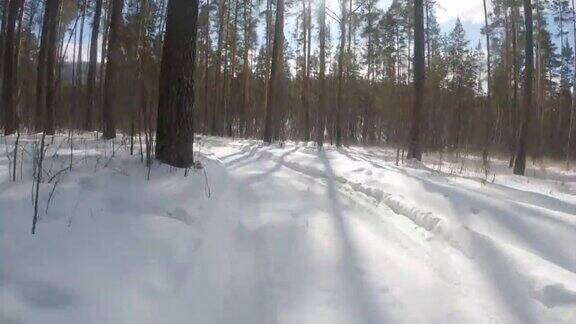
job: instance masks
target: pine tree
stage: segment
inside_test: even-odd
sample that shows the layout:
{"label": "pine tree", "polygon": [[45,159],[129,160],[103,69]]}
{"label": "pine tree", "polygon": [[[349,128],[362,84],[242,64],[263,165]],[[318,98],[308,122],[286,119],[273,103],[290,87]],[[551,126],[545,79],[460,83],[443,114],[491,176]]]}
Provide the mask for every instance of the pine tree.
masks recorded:
{"label": "pine tree", "polygon": [[8,5],[8,12],[5,27],[6,31],[5,34],[4,51],[3,55],[4,63],[2,89],[2,103],[4,119],[4,134],[9,135],[15,133],[18,126],[15,96],[16,90],[17,70],[16,49],[18,41],[15,28],[18,17],[23,9],[23,0],[11,0]]}
{"label": "pine tree", "polygon": [[124,4],[124,0],[112,0],[112,5],[110,23],[110,31],[106,58],[106,71],[104,85],[103,124],[103,137],[106,139],[111,139],[116,137],[115,119],[114,116],[118,98],[117,97],[118,71],[120,63],[122,59],[122,53],[120,39],[122,20],[122,13]]}
{"label": "pine tree", "polygon": [[324,142],[325,128],[326,117],[325,113],[326,109],[326,71],[325,73],[326,65],[326,41],[328,36],[326,22],[326,5],[325,0],[321,0],[319,6],[319,19],[318,17],[319,30],[319,99],[317,116],[316,135],[316,142],[318,147],[322,147]]}
{"label": "pine tree", "polygon": [[525,42],[525,60],[524,83],[524,108],[522,121],[520,125],[520,129],[516,157],[514,165],[514,174],[519,175],[524,175],[526,166],[526,160],[529,122],[532,111],[532,90],[533,68],[533,32],[532,11],[531,0],[523,0],[526,39]]}
{"label": "pine tree", "polygon": [[420,144],[420,139],[421,119],[424,96],[425,68],[425,50],[423,0],[414,0],[414,30],[415,34],[414,39],[414,95],[411,122],[410,140],[408,150],[408,159],[413,158],[419,160],[422,158],[422,154]]}
{"label": "pine tree", "polygon": [[184,168],[192,166],[193,162],[193,118],[194,96],[193,75],[196,51],[196,33],[198,9],[198,0],[168,0],[166,27],[162,55],[160,76],[156,141],[156,158],[161,161],[172,166]]}
{"label": "pine tree", "polygon": [[94,15],[92,23],[92,28],[90,44],[89,58],[88,73],[87,71],[86,95],[87,101],[83,128],[86,130],[92,130],[92,114],[95,108],[96,96],[96,76],[98,44],[98,37],[100,29],[100,25],[102,9],[102,4],[103,0],[95,0]]}
{"label": "pine tree", "polygon": [[275,25],[271,64],[271,70],[270,79],[267,90],[266,111],[263,139],[264,143],[271,143],[273,139],[274,125],[273,123],[277,115],[275,110],[278,103],[277,99],[279,87],[281,82],[283,55],[284,45],[284,0],[277,0]]}

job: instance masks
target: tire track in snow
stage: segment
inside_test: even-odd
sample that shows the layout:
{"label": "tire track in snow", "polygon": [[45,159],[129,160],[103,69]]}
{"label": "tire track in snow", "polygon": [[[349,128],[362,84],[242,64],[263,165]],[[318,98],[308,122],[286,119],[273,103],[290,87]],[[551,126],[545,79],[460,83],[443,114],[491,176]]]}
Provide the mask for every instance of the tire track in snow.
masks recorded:
{"label": "tire track in snow", "polygon": [[494,289],[502,294],[500,298],[518,323],[541,323],[536,319],[541,318],[535,308],[541,308],[542,304],[535,304],[533,296],[540,294],[540,289],[551,286],[545,283],[535,284],[540,278],[531,276],[520,271],[511,254],[502,252],[511,249],[520,254],[526,254],[543,262],[547,267],[558,267],[528,251],[499,242],[464,225],[450,223],[446,220],[431,212],[422,210],[414,206],[399,195],[393,195],[378,188],[367,186],[359,182],[350,181],[344,177],[332,174],[328,175],[326,171],[279,158],[269,151],[262,151],[261,155],[295,171],[314,178],[319,178],[327,181],[331,178],[341,185],[375,200],[378,204],[382,203],[396,214],[407,218],[420,227],[442,239],[475,263],[484,274],[486,278],[492,282]]}

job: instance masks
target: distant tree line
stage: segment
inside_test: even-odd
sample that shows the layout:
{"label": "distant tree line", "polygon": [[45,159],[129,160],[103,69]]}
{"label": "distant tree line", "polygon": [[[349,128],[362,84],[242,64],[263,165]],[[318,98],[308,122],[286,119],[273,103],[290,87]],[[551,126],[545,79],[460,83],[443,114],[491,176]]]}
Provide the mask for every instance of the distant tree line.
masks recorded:
{"label": "distant tree line", "polygon": [[117,130],[132,137],[146,134],[150,144],[156,132],[156,153],[160,160],[181,166],[191,164],[191,146],[188,159],[176,153],[191,145],[194,132],[218,136],[262,138],[267,143],[289,139],[341,145],[359,144],[396,146],[400,154],[419,159],[423,151],[479,152],[487,163],[490,153],[507,154],[516,173],[522,173],[526,154],[536,159],[547,157],[571,161],[576,146],[573,133],[575,64],[574,49],[576,38],[568,37],[576,28],[574,0],[483,0],[485,17],[482,43],[471,44],[459,19],[449,33],[443,35],[436,18],[437,4],[432,0],[395,0],[383,11],[374,0],[340,0],[338,8],[327,7],[325,0],[208,0],[202,1],[162,0],[6,0],[1,3],[0,72],[2,76],[1,119],[5,135],[21,131],[52,133],[65,130],[100,130],[106,140],[115,137]]}

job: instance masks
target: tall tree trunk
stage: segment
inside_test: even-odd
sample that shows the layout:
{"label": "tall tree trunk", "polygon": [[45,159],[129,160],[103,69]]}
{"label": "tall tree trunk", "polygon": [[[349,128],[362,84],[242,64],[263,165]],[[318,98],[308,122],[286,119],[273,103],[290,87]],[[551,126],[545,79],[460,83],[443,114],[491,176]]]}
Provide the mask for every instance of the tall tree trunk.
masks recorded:
{"label": "tall tree trunk", "polygon": [[309,114],[307,93],[308,87],[308,60],[309,58],[307,54],[308,40],[308,28],[309,20],[308,22],[307,0],[302,0],[303,34],[302,47],[303,51],[302,74],[302,84],[301,93],[303,121],[303,138],[305,142],[309,141]]}
{"label": "tall tree trunk", "polygon": [[194,102],[193,75],[196,45],[196,30],[198,11],[198,0],[169,0],[168,5],[166,26],[161,65],[158,108],[156,158],[161,161],[175,167],[190,167],[193,163],[193,108]]}
{"label": "tall tree trunk", "polygon": [[277,0],[276,13],[276,17],[274,35],[272,54],[271,71],[270,80],[267,91],[266,111],[265,124],[263,139],[264,143],[271,143],[273,138],[275,110],[277,103],[277,92],[280,86],[281,77],[283,69],[282,58],[284,34],[284,0]]}
{"label": "tall tree trunk", "polygon": [[486,61],[487,65],[487,93],[484,126],[484,137],[483,150],[482,154],[484,167],[486,174],[488,170],[488,152],[490,141],[490,132],[492,119],[491,116],[491,103],[492,105],[491,96],[491,62],[490,35],[491,37],[488,21],[487,0],[483,0],[483,4],[485,25],[486,43],[487,57]]}
{"label": "tall tree trunk", "polygon": [[209,108],[210,106],[210,98],[209,94],[210,82],[210,54],[211,50],[210,29],[211,25],[210,20],[210,10],[211,12],[210,0],[207,0],[206,11],[206,23],[204,33],[205,36],[204,45],[204,107],[203,130],[205,134],[209,134],[210,118],[209,120],[210,112]]}
{"label": "tall tree trunk", "polygon": [[408,152],[408,158],[414,158],[420,161],[422,156],[420,144],[421,112],[423,104],[424,95],[425,73],[424,29],[423,16],[423,0],[415,0],[414,3],[414,85],[414,92],[412,112],[410,138]]}
{"label": "tall tree trunk", "polygon": [[56,89],[55,75],[56,61],[56,48],[58,36],[58,15],[60,7],[60,0],[48,0],[46,5],[50,8],[50,15],[47,19],[45,16],[45,23],[48,23],[46,54],[46,100],[45,102],[46,106],[44,120],[44,132],[48,135],[53,135],[55,131],[54,120],[54,113]]}
{"label": "tall tree trunk", "polygon": [[16,38],[16,22],[22,9],[23,0],[11,0],[8,6],[8,13],[6,27],[6,32],[4,58],[4,66],[2,88],[2,106],[4,117],[4,134],[9,135],[15,133],[18,127],[16,103],[16,86],[17,62],[15,59],[16,44],[18,41]]}
{"label": "tall tree trunk", "polygon": [[[215,92],[216,93],[222,94],[224,88],[221,86],[223,77],[222,72],[222,53],[224,45],[224,37],[226,22],[226,13],[227,11],[226,0],[220,0],[218,12],[218,40],[216,53],[215,57],[216,61],[214,88]],[[211,126],[211,135],[220,135],[220,130],[218,126],[221,113],[220,109],[222,100],[222,95],[220,95],[215,97],[215,103],[213,107]]]}
{"label": "tall tree trunk", "polygon": [[250,97],[250,84],[249,86],[250,78],[250,70],[249,53],[251,41],[250,35],[251,13],[252,0],[246,0],[243,10],[244,28],[244,39],[243,64],[243,85],[242,104],[242,108],[240,114],[240,136],[247,136],[248,130],[248,113]]}
{"label": "tall tree trunk", "polygon": [[306,62],[306,98],[305,107],[306,117],[305,121],[306,135],[307,136],[306,140],[309,141],[310,139],[311,124],[310,117],[310,93],[309,89],[310,85],[311,58],[311,50],[312,28],[312,0],[308,0],[307,15],[308,22],[307,27],[307,32],[308,36],[307,39],[308,45],[307,43]]}
{"label": "tall tree trunk", "polygon": [[224,136],[226,135],[226,123],[228,112],[228,90],[230,67],[228,62],[229,58],[229,42],[230,28],[231,0],[229,0],[228,5],[226,10],[225,27],[225,33],[223,37],[223,71],[221,79],[220,77],[219,89],[217,93],[221,93],[219,104],[219,108],[218,108],[221,113],[220,119],[218,123],[219,135]]}
{"label": "tall tree trunk", "polygon": [[77,65],[77,78],[76,82],[78,87],[80,90],[80,94],[82,94],[82,85],[83,77],[82,73],[83,65],[82,57],[84,27],[87,5],[87,0],[83,0],[82,10],[81,15],[80,22],[79,37],[78,42]]}
{"label": "tall tree trunk", "polygon": [[536,48],[536,103],[538,118],[538,154],[543,154],[544,138],[544,93],[545,89],[543,73],[542,54],[543,43],[542,30],[542,21],[541,8],[539,0],[536,0],[536,29],[537,33]]}
{"label": "tall tree trunk", "polygon": [[264,65],[265,69],[264,74],[264,81],[263,102],[263,106],[266,110],[268,106],[268,92],[270,80],[270,58],[271,54],[272,34],[272,4],[273,0],[266,0],[266,15],[265,38],[265,48]]}
{"label": "tall tree trunk", "polygon": [[319,102],[317,115],[316,136],[316,141],[319,148],[323,146],[324,141],[325,125],[326,118],[325,114],[326,98],[326,79],[325,75],[326,55],[326,5],[325,0],[320,0],[319,29],[319,98]]}
{"label": "tall tree trunk", "polygon": [[[572,95],[572,99],[570,116],[568,132],[568,137],[566,147],[566,165],[568,169],[569,167],[570,160],[571,154],[571,143],[573,126],[575,110],[576,100],[576,91],[573,89]],[[574,48],[576,48],[576,11],[575,0],[572,0],[572,18],[573,26]],[[573,65],[574,63],[573,80],[573,85],[576,85],[576,55],[574,55],[574,60]]]}
{"label": "tall tree trunk", "polygon": [[431,0],[424,0],[426,25],[425,29],[426,35],[426,70],[429,71],[430,67],[431,50],[430,31],[430,13],[432,9],[433,3],[431,3]]}
{"label": "tall tree trunk", "polygon": [[4,0],[6,1],[2,1],[2,21],[0,27],[0,75],[2,75],[4,63],[5,40],[6,34],[6,26],[8,18],[8,15],[10,0]]}
{"label": "tall tree trunk", "polygon": [[[95,107],[96,81],[97,56],[98,46],[98,37],[99,33],[102,9],[102,4],[103,0],[96,0],[95,4],[90,46],[88,71],[87,78],[87,100],[83,126],[84,130],[93,130],[92,121],[92,113]],[[103,59],[101,64],[104,64]]]}
{"label": "tall tree trunk", "polygon": [[118,67],[122,58],[119,35],[122,21],[122,13],[124,2],[124,0],[112,0],[112,8],[110,24],[110,33],[107,54],[106,71],[104,89],[103,122],[104,122],[103,133],[103,138],[108,139],[116,138],[116,133],[114,115],[114,108],[116,105],[117,84],[118,74]]}
{"label": "tall tree trunk", "polygon": [[346,0],[341,0],[341,6],[340,29],[340,40],[338,60],[338,75],[337,104],[335,120],[335,143],[338,148],[342,145],[342,134],[341,115],[343,108],[344,103],[343,102],[344,71],[345,67],[344,60],[344,54],[346,42],[346,21],[347,17],[346,6]]}
{"label": "tall tree trunk", "polygon": [[528,136],[528,129],[530,121],[530,116],[532,112],[532,89],[533,67],[533,32],[532,11],[531,0],[523,0],[524,13],[525,19],[525,31],[526,35],[525,48],[525,62],[524,85],[524,106],[518,141],[516,157],[514,167],[514,174],[519,175],[524,175],[525,172]]}
{"label": "tall tree trunk", "polygon": [[236,101],[231,99],[234,83],[235,78],[236,79],[237,50],[238,17],[239,9],[239,0],[235,0],[234,3],[235,6],[234,11],[234,18],[231,41],[232,50],[231,51],[231,63],[230,68],[229,77],[227,81],[226,102],[226,136],[231,137],[233,136],[232,131],[234,119],[236,111],[233,107],[237,107]]}
{"label": "tall tree trunk", "polygon": [[[101,57],[101,63],[99,69],[98,95],[97,99],[101,106],[103,105],[104,87],[105,82],[106,66],[105,60],[107,51],[109,45],[109,41],[111,14],[111,7],[113,0],[107,0],[106,5],[104,9],[104,15],[102,29]],[[101,129],[102,121],[102,114],[100,111],[100,115],[97,121]]]}
{"label": "tall tree trunk", "polygon": [[[22,78],[19,78],[20,88],[23,95],[22,105],[23,104],[27,107],[34,108],[33,97],[33,83],[32,79],[33,73],[33,58],[35,54],[36,44],[32,42],[33,36],[33,29],[39,5],[39,3],[30,3],[30,9],[25,30],[25,36],[23,41],[22,52],[23,53],[20,57],[18,65],[22,67],[23,73]],[[27,125],[31,130],[33,126],[30,122],[30,117],[32,110],[28,110],[28,116]]]}
{"label": "tall tree trunk", "polygon": [[518,43],[517,20],[516,10],[512,7],[510,17],[511,21],[512,51],[512,74],[513,86],[512,103],[509,116],[511,133],[510,140],[510,151],[511,155],[509,163],[510,168],[514,165],[515,154],[517,149],[516,145],[518,140],[519,133],[518,132],[519,105],[518,94],[519,74],[518,49],[517,51]]}

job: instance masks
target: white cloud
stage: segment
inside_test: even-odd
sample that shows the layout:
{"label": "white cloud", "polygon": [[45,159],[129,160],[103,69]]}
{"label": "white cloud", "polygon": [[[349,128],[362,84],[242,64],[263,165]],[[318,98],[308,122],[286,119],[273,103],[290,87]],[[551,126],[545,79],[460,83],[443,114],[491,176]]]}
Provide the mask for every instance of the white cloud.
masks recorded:
{"label": "white cloud", "polygon": [[458,16],[462,22],[482,23],[484,19],[483,2],[482,0],[437,0],[437,14],[439,23],[444,23],[456,19]]}

